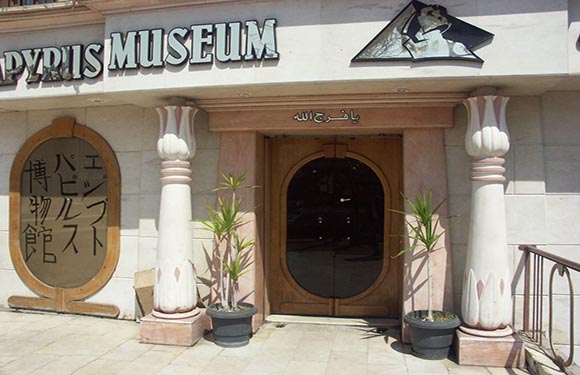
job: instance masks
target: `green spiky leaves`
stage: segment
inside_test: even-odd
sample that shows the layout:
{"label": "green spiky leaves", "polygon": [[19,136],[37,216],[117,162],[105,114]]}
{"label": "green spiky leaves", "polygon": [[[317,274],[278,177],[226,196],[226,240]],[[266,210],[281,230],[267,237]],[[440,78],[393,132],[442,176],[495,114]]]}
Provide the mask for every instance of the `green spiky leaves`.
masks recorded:
{"label": "green spiky leaves", "polygon": [[202,220],[196,220],[207,230],[213,233],[214,241],[214,255],[219,261],[218,278],[217,282],[220,304],[224,310],[236,310],[238,305],[239,279],[248,272],[252,262],[249,252],[255,244],[253,240],[240,237],[239,230],[244,223],[241,211],[242,200],[237,195],[238,189],[251,189],[257,186],[242,185],[246,176],[221,173],[222,180],[215,190],[221,193],[217,201],[216,209],[208,205],[208,219]]}
{"label": "green spiky leaves", "polygon": [[433,207],[432,200],[432,192],[424,192],[417,195],[414,201],[403,194],[402,195],[406,203],[411,209],[410,216],[409,213],[392,210],[406,216],[405,220],[409,230],[409,234],[403,236],[409,239],[410,245],[400,251],[396,256],[415,250],[419,245],[424,247],[426,251],[430,252],[434,250],[439,239],[444,235],[445,231],[440,228],[440,219],[438,211],[445,202],[445,199]]}

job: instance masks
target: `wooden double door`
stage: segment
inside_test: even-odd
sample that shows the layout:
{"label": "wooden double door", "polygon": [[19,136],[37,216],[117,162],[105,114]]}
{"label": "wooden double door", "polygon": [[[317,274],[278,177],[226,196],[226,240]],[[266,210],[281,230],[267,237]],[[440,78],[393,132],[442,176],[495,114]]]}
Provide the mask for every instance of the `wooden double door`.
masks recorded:
{"label": "wooden double door", "polygon": [[354,138],[307,138],[269,139],[269,220],[270,240],[268,256],[268,294],[271,313],[347,317],[398,317],[400,313],[401,289],[400,258],[392,258],[400,249],[401,239],[398,235],[401,227],[401,217],[391,210],[402,210],[401,189],[401,139],[397,137],[358,137]]}

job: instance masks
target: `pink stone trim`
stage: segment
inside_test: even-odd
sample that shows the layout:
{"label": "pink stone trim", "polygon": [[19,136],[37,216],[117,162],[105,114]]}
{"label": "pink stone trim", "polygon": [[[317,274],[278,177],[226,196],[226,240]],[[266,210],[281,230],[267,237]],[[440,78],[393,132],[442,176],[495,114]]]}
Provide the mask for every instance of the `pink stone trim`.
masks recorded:
{"label": "pink stone trim", "polygon": [[472,174],[471,181],[490,182],[500,182],[502,183],[506,181],[505,177],[503,176],[506,170],[503,166],[505,164],[505,160],[502,158],[495,157],[491,158],[486,158],[473,161],[472,166]]}
{"label": "pink stone trim", "polygon": [[509,326],[506,326],[498,329],[492,330],[486,330],[469,327],[463,325],[458,328],[464,332],[471,335],[485,337],[503,337],[511,335],[513,333],[513,329]]}
{"label": "pink stone trim", "polygon": [[174,320],[177,319],[183,319],[192,317],[196,316],[200,314],[200,309],[196,307],[193,310],[185,312],[166,313],[155,310],[153,310],[150,314],[157,318]]}
{"label": "pink stone trim", "polygon": [[491,176],[483,176],[481,177],[473,177],[472,176],[471,181],[488,182],[497,182],[502,183],[506,181],[505,177],[501,176],[495,176],[497,177]]}
{"label": "pink stone trim", "polygon": [[189,177],[177,176],[169,176],[165,177],[163,177],[159,180],[164,184],[188,184],[193,180]]}
{"label": "pink stone trim", "polygon": [[484,284],[483,280],[481,280],[477,282],[477,287],[478,299],[481,300],[481,295],[482,295],[485,284]]}
{"label": "pink stone trim", "polygon": [[190,166],[190,162],[184,161],[175,160],[173,161],[162,161],[162,167],[161,174],[164,176],[160,179],[163,184],[178,183],[183,183],[188,184],[193,180],[189,177],[192,173]]}
{"label": "pink stone trim", "polygon": [[181,273],[178,267],[176,267],[174,273],[176,281],[177,282],[179,282],[180,275]]}

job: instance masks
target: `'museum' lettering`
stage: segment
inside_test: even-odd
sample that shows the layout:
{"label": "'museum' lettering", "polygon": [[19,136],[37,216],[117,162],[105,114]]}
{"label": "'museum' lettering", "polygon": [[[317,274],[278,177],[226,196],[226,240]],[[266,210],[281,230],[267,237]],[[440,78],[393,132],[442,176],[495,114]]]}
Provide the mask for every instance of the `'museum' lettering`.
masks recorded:
{"label": "'museum' lettering", "polygon": [[[183,27],[175,27],[167,33],[162,29],[158,29],[111,33],[110,38],[109,70],[162,68],[166,65],[179,66],[186,64],[211,64],[216,61],[222,63],[278,59],[275,30],[276,19],[267,19],[260,30],[258,22],[253,20],[242,22],[194,25],[189,28]],[[0,71],[0,86],[13,85],[23,76],[28,84],[43,82],[50,82],[80,80],[86,78],[93,79],[102,75],[104,66],[102,56],[103,44],[93,43],[86,46],[76,45],[58,47],[46,47],[4,52],[4,61]]]}

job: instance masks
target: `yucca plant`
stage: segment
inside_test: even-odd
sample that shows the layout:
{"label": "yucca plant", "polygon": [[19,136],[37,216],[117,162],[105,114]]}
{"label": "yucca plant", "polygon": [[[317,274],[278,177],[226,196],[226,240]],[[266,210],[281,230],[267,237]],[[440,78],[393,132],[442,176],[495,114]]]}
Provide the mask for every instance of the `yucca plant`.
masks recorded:
{"label": "yucca plant", "polygon": [[239,189],[255,188],[255,186],[242,185],[245,179],[244,175],[234,176],[236,175],[221,173],[222,181],[214,191],[223,191],[217,201],[217,209],[208,205],[208,219],[196,220],[213,233],[213,239],[214,255],[219,261],[217,288],[219,303],[223,311],[235,311],[239,309],[238,302],[239,281],[242,276],[249,271],[251,264],[247,256],[248,252],[254,245],[254,241],[240,237],[238,230],[244,224],[243,216],[240,212],[242,200],[238,196]]}
{"label": "yucca plant", "polygon": [[392,210],[405,216],[406,223],[410,233],[402,236],[409,240],[409,246],[401,250],[396,256],[399,256],[410,251],[413,251],[419,247],[423,248],[426,253],[427,273],[428,299],[428,314],[426,318],[427,321],[434,321],[432,303],[432,286],[431,263],[431,255],[435,248],[439,239],[444,235],[445,231],[443,228],[438,229],[440,226],[440,218],[438,211],[444,203],[445,199],[433,207],[431,191],[417,194],[414,201],[402,194],[405,202],[411,209],[411,216],[406,212]]}

